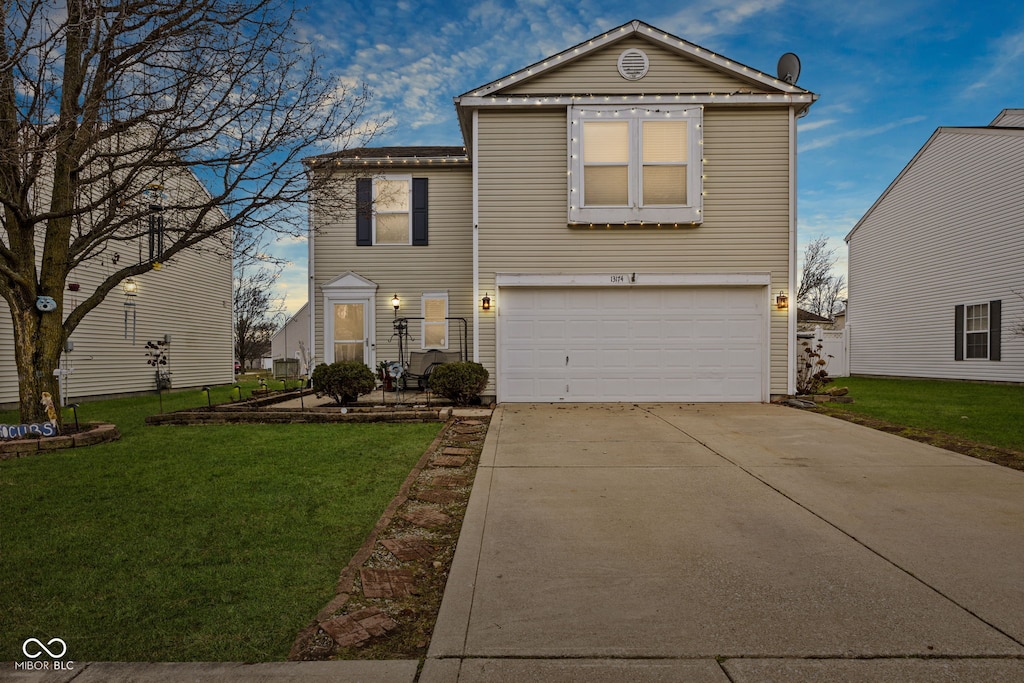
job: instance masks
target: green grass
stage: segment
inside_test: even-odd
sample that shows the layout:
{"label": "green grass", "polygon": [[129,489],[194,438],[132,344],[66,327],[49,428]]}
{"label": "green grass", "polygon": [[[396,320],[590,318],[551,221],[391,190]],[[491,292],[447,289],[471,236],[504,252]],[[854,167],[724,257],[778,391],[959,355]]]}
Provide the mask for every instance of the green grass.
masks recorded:
{"label": "green grass", "polygon": [[838,379],[829,386],[848,386],[855,404],[827,404],[830,408],[862,414],[900,425],[942,432],[980,443],[1024,452],[1024,386],[931,380],[888,379],[851,377]]}
{"label": "green grass", "polygon": [[[144,427],[142,418],[157,411],[155,396],[82,404],[81,421],[114,420],[124,436],[119,442],[0,462],[0,661],[23,659],[20,649],[25,638],[62,638],[68,643],[68,658],[80,661],[268,661],[285,659],[297,632],[333,597],[337,575],[364,539],[410,470],[440,429],[440,424],[241,425],[189,427]],[[165,410],[207,403],[200,391],[164,395]],[[228,396],[230,387],[215,389],[215,398]]]}

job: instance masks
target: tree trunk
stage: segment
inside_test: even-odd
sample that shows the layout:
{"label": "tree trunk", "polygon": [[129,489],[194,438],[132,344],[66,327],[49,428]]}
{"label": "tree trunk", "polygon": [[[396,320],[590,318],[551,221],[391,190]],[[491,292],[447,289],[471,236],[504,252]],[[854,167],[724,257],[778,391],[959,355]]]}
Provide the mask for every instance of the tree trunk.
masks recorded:
{"label": "tree trunk", "polygon": [[49,420],[43,401],[44,392],[49,394],[57,411],[58,426],[63,421],[60,409],[61,401],[58,378],[53,372],[58,368],[63,342],[63,335],[60,310],[42,313],[34,307],[11,311],[14,326],[15,358],[19,382],[20,419],[22,423],[41,423]]}

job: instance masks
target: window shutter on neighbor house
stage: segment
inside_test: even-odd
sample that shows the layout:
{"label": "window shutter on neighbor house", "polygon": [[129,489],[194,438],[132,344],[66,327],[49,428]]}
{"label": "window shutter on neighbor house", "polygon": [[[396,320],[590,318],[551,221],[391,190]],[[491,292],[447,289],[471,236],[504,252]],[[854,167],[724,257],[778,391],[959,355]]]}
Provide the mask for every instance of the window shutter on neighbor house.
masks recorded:
{"label": "window shutter on neighbor house", "polygon": [[957,305],[955,308],[955,342],[954,346],[955,360],[958,361],[964,360],[964,342],[965,320],[965,305]]}
{"label": "window shutter on neighbor house", "polygon": [[372,246],[372,178],[358,178],[356,182],[356,246]]}
{"label": "window shutter on neighbor house", "polygon": [[1001,300],[994,300],[989,302],[989,361],[1001,361]]}
{"label": "window shutter on neighbor house", "polygon": [[428,178],[413,178],[412,183],[412,246],[428,246]]}

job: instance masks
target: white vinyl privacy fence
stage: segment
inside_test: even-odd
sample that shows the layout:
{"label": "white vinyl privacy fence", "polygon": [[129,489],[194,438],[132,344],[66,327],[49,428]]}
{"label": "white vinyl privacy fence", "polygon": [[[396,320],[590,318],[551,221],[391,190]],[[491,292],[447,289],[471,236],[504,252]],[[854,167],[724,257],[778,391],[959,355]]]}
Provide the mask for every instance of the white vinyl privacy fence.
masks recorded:
{"label": "white vinyl privacy fence", "polygon": [[802,355],[805,341],[813,347],[820,343],[822,347],[821,354],[828,362],[827,370],[830,377],[841,377],[849,375],[848,333],[846,328],[837,330],[827,330],[818,325],[813,332],[801,332],[797,334],[797,353]]}

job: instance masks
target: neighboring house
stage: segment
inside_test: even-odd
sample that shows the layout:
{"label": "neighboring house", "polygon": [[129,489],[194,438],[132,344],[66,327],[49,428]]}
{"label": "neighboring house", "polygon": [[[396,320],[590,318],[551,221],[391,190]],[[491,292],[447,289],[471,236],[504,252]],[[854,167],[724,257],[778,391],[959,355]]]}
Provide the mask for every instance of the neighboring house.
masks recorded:
{"label": "neighboring house", "polygon": [[[71,349],[63,354],[61,367],[65,372],[62,387],[62,402],[156,390],[155,368],[147,364],[146,341],[170,341],[166,354],[173,389],[233,382],[232,291],[232,262],[211,250],[185,251],[162,263],[161,267],[134,278],[136,289],[134,296],[127,296],[123,287],[113,290],[99,306],[88,313],[70,337]],[[65,295],[65,313],[94,291],[97,285],[113,270],[131,260],[148,257],[149,233],[144,232],[136,239],[109,241],[103,254],[77,268],[68,279]],[[14,357],[13,325],[6,302],[0,299],[0,408],[17,408],[18,380]],[[195,191],[203,191],[190,173],[183,182],[196,182]]]}
{"label": "neighboring house", "polygon": [[845,308],[834,315],[833,324],[832,329],[841,330],[845,328],[846,324],[846,310]]}
{"label": "neighboring house", "polygon": [[798,307],[797,312],[797,331],[812,331],[817,327],[831,329],[834,324],[833,320]]}
{"label": "neighboring house", "polygon": [[312,212],[310,313],[317,361],[357,359],[370,365],[399,357],[393,318],[409,317],[405,348],[463,351],[490,371],[487,393],[500,401],[761,401],[794,391],[795,311],[775,305],[777,295],[794,291],[796,203],[796,121],[818,97],[814,94],[635,20],[455,98],[465,147],[365,149],[307,159],[312,172],[353,176],[358,209],[350,217],[337,217],[315,205]]}
{"label": "neighboring house", "polygon": [[309,353],[310,345],[310,320],[308,304],[304,304],[273,336],[271,340],[271,357],[272,361],[284,359],[299,359],[300,374],[307,371],[302,367],[304,357]]}
{"label": "neighboring house", "polygon": [[852,374],[1024,382],[1024,337],[1013,332],[1024,318],[1024,233],[1021,222],[1024,210],[1024,109],[1006,109],[987,127],[939,128],[845,238],[849,246],[849,294],[847,327],[850,335],[850,369]]}

